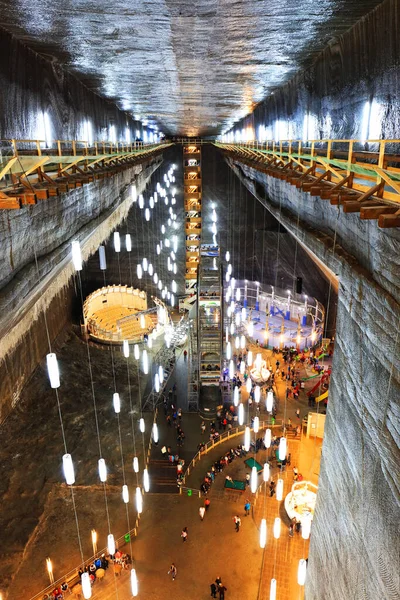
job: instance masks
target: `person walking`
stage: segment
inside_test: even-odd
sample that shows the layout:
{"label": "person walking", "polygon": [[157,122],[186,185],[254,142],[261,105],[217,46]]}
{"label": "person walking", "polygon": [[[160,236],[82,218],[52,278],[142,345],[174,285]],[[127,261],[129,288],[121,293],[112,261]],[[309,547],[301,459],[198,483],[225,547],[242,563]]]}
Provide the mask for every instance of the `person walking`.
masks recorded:
{"label": "person walking", "polygon": [[201,426],[201,433],[204,434],[206,429],[206,427],[204,421],[202,421]]}
{"label": "person walking", "polygon": [[222,581],[220,577],[221,576],[218,576],[215,581],[215,582],[217,586],[218,588],[220,584],[221,586]]}
{"label": "person walking", "polygon": [[177,569],[173,562],[170,567],[170,570],[168,571],[168,575],[171,574],[172,576],[172,580],[174,581],[176,577],[177,573]]}
{"label": "person walking", "polygon": [[249,500],[247,500],[245,505],[244,506],[245,516],[248,516],[250,513],[251,504],[250,504]]}
{"label": "person walking", "polygon": [[221,583],[219,586],[218,590],[219,592],[219,596],[220,600],[223,600],[225,597],[225,591],[227,591],[227,588]]}
{"label": "person walking", "polygon": [[201,506],[199,509],[199,512],[200,520],[203,521],[205,513],[205,507]]}
{"label": "person walking", "polygon": [[211,583],[210,586],[211,593],[211,597],[216,598],[217,590],[217,585],[215,583]]}
{"label": "person walking", "polygon": [[188,531],[187,527],[183,527],[185,528],[183,529],[181,535],[183,542],[186,542],[188,537]]}
{"label": "person walking", "polygon": [[296,409],[296,415],[299,420],[300,418],[300,409],[298,409],[300,408]]}
{"label": "person walking", "polygon": [[208,511],[210,505],[210,501],[209,498],[206,498],[204,504],[206,512],[207,511]]}
{"label": "person walking", "polygon": [[294,526],[292,522],[291,522],[289,526],[289,537],[292,538],[293,538],[294,532]]}
{"label": "person walking", "polygon": [[236,532],[239,532],[240,527],[241,523],[241,520],[239,516],[237,515],[235,515],[233,519],[234,520]]}

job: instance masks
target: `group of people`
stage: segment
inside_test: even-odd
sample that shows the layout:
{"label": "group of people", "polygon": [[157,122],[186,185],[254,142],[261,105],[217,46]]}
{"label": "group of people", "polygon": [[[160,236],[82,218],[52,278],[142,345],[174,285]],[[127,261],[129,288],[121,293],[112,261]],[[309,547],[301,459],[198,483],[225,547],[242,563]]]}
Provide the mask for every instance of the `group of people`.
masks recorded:
{"label": "group of people", "polygon": [[236,448],[232,448],[225,454],[215,461],[210,470],[206,474],[202,483],[200,487],[201,492],[205,495],[207,495],[215,478],[217,474],[222,472],[225,467],[232,462],[235,458],[240,457],[246,456],[247,454],[242,445],[238,445]]}
{"label": "group of people", "polygon": [[217,592],[219,595],[219,599],[222,600],[225,598],[225,593],[227,590],[226,586],[223,584],[221,578],[218,576],[214,582],[210,584],[211,596],[211,597],[216,598],[217,598]]}

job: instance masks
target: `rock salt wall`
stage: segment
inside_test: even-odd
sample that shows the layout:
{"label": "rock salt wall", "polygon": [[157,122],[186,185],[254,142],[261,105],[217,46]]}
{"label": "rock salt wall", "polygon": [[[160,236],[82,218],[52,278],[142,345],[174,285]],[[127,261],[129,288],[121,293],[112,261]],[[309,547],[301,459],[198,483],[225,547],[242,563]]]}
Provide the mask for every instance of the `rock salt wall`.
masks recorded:
{"label": "rock salt wall", "polygon": [[230,162],[231,167],[245,185],[272,214],[334,273],[339,276],[339,290],[335,350],[316,511],[312,532],[306,590],[306,600],[331,600],[384,598],[388,600],[398,600],[400,587],[398,561],[400,551],[398,532],[400,509],[399,445],[400,439],[400,362],[399,357],[400,301],[400,233],[398,229],[380,230],[375,221],[361,221],[358,214],[344,214],[327,202],[306,193],[286,183],[234,162]]}
{"label": "rock salt wall", "polygon": [[[158,157],[102,181],[97,181],[33,206],[27,206],[18,211],[1,211],[0,216],[0,243],[6,257],[1,266],[2,281],[7,284],[0,290],[1,321],[0,359],[1,363],[0,392],[0,422],[6,417],[18,401],[22,388],[38,364],[49,350],[49,346],[44,318],[45,310],[51,342],[55,339],[71,319],[76,281],[72,282],[74,271],[70,258],[70,239],[80,239],[83,257],[86,261],[126,216],[132,204],[130,182],[136,183],[138,193],[144,189],[152,174],[162,162],[162,158]],[[36,266],[35,253],[39,259]]]}

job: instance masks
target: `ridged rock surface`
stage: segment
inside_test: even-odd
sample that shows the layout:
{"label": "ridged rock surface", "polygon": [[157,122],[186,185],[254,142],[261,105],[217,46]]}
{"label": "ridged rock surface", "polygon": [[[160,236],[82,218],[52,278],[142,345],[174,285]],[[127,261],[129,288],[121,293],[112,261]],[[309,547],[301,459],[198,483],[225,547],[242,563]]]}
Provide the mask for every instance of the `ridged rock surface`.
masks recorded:
{"label": "ridged rock surface", "polygon": [[[284,182],[231,162],[231,166],[246,185],[268,209],[340,278],[334,358],[316,511],[312,532],[306,590],[307,600],[341,600],[345,598],[398,600],[400,596],[398,523],[400,515],[400,351],[399,328],[400,322],[400,282],[399,278],[400,234],[398,229],[380,230],[375,221],[361,221],[358,215],[341,213],[327,202],[311,196]],[[297,207],[301,206],[301,219],[297,222]],[[336,231],[337,246],[332,243]]]}

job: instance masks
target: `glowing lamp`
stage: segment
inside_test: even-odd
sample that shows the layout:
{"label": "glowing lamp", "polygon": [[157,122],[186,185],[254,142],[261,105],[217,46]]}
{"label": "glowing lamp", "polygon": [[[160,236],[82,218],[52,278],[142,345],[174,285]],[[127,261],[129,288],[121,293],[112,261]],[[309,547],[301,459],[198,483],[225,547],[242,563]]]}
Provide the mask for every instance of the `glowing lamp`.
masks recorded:
{"label": "glowing lamp", "polygon": [[146,467],[143,472],[143,485],[145,492],[149,492],[150,486],[149,475],[148,470]]}
{"label": "glowing lamp", "polygon": [[233,360],[230,360],[229,365],[229,375],[230,379],[233,379],[234,375],[234,367]]}
{"label": "glowing lamp", "polygon": [[236,301],[239,302],[241,297],[241,294],[239,286],[236,290]]}
{"label": "glowing lamp", "polygon": [[254,493],[257,491],[258,476],[257,472],[257,468],[254,466],[253,465],[251,472],[250,480],[250,484],[251,492]]}
{"label": "glowing lamp", "polygon": [[126,233],[125,239],[125,240],[126,249],[129,253],[132,249],[131,235]]}
{"label": "glowing lamp", "polygon": [[238,406],[239,402],[239,388],[236,386],[235,385],[233,398],[234,402],[234,406]]}
{"label": "glowing lamp", "polygon": [[100,247],[99,245],[99,256],[100,266],[100,270],[106,270],[106,260],[105,247],[101,245]]}
{"label": "glowing lamp", "polygon": [[264,549],[266,545],[267,537],[267,527],[266,520],[264,517],[261,521],[260,528],[260,548]]}
{"label": "glowing lamp", "polygon": [[50,384],[53,389],[60,387],[60,381],[58,365],[56,355],[55,353],[49,353],[46,357],[47,367]]}
{"label": "glowing lamp", "polygon": [[235,326],[233,322],[232,322],[230,326],[230,333],[232,336],[235,332]]}
{"label": "glowing lamp", "polygon": [[240,345],[240,340],[239,336],[236,336],[235,339],[235,348],[238,349],[239,349]]}
{"label": "glowing lamp", "polygon": [[241,320],[242,322],[246,320],[247,316],[246,313],[246,309],[243,307],[241,310]]}
{"label": "glowing lamp", "polygon": [[133,469],[135,473],[138,473],[139,471],[139,462],[137,457],[135,456],[133,459]]}
{"label": "glowing lamp", "polygon": [[248,367],[251,367],[253,362],[253,355],[251,350],[250,350],[247,355],[247,363]]}
{"label": "glowing lamp", "polygon": [[160,392],[160,382],[158,373],[156,373],[155,376],[155,383],[154,381],[155,392],[158,393]]}
{"label": "glowing lamp", "polygon": [[279,460],[285,460],[286,456],[287,448],[287,442],[286,437],[282,437],[280,438],[279,449]]}
{"label": "glowing lamp", "polygon": [[140,325],[142,329],[144,329],[146,325],[145,318],[144,314],[140,315]]}
{"label": "glowing lamp", "polygon": [[140,356],[140,352],[139,347],[136,343],[134,346],[134,358],[137,360],[139,360]]}
{"label": "glowing lamp", "polygon": [[307,564],[305,559],[300,559],[299,561],[297,577],[298,584],[301,586],[304,586],[306,578]]}
{"label": "glowing lamp", "polygon": [[142,272],[142,267],[139,263],[137,266],[137,275],[138,279],[142,279],[143,271]]}
{"label": "glowing lamp", "polygon": [[154,276],[153,275],[153,271],[154,271],[152,263],[149,263],[148,268],[148,272],[150,277]]}
{"label": "glowing lamp", "polygon": [[144,348],[142,355],[142,362],[143,370],[144,374],[148,374],[148,368],[149,368],[147,351]]}
{"label": "glowing lamp", "polygon": [[277,583],[276,579],[271,579],[270,589],[270,593],[269,600],[276,600],[276,595]]}
{"label": "glowing lamp", "polygon": [[265,433],[264,442],[265,447],[268,448],[271,446],[271,429],[267,429]]}
{"label": "glowing lamp", "polygon": [[86,600],[91,598],[92,596],[92,590],[89,572],[84,572],[81,577],[81,582],[82,592],[85,599]]}
{"label": "glowing lamp", "polygon": [[159,439],[159,435],[157,423],[153,423],[152,433],[153,435],[153,439],[154,443],[158,443]]}
{"label": "glowing lamp", "polygon": [[239,405],[238,414],[238,421],[239,425],[243,425],[244,419],[244,407],[242,403]]}
{"label": "glowing lamp", "polygon": [[102,458],[101,457],[98,461],[98,469],[100,481],[104,483],[105,482],[107,481],[107,470],[105,460]]}
{"label": "glowing lamp", "polygon": [[248,377],[246,383],[246,390],[249,394],[251,392],[252,386],[252,382],[250,377]]}
{"label": "glowing lamp", "polygon": [[258,371],[262,370],[261,369],[261,364],[262,360],[261,353],[257,353],[255,363],[255,365]]}
{"label": "glowing lamp", "polygon": [[137,571],[133,568],[131,571],[130,577],[131,587],[131,594],[134,598],[135,597],[138,595],[138,582],[136,572]]}
{"label": "glowing lamp", "polygon": [[143,258],[143,259],[142,263],[143,271],[147,272],[148,268],[148,262],[147,258]]}
{"label": "glowing lamp", "polygon": [[278,477],[276,488],[276,497],[277,501],[281,501],[283,497],[283,493],[284,483],[283,479],[279,478]]}
{"label": "glowing lamp", "polygon": [[67,484],[72,486],[75,482],[75,477],[74,468],[72,460],[72,456],[69,454],[64,454],[62,459],[63,461],[63,470],[65,479]]}
{"label": "glowing lamp", "polygon": [[113,396],[113,404],[115,413],[118,414],[120,413],[120,398],[119,393],[114,393]]}
{"label": "glowing lamp", "polygon": [[254,433],[258,433],[259,429],[259,418],[257,415],[254,419],[253,423],[253,427]]}
{"label": "glowing lamp", "polygon": [[246,452],[248,452],[250,448],[250,428],[247,426],[246,425],[245,431],[244,444],[244,448]]}
{"label": "glowing lamp", "polygon": [[268,462],[266,462],[265,464],[264,462],[263,473],[263,481],[266,482],[269,480],[270,476],[270,466]]}
{"label": "glowing lamp", "polygon": [[266,409],[268,412],[272,412],[273,408],[273,401],[274,399],[272,390],[267,392],[266,405]]}
{"label": "glowing lamp", "polygon": [[311,525],[311,518],[310,516],[308,517],[303,517],[301,523],[301,528],[302,538],[304,539],[308,539],[310,535]]}
{"label": "glowing lamp", "polygon": [[114,232],[113,237],[114,242],[114,246],[115,252],[119,253],[121,248],[120,237],[120,236],[119,232]]}
{"label": "glowing lamp", "polygon": [[129,348],[129,342],[126,340],[124,340],[123,343],[123,353],[125,358],[128,358],[130,353]]}
{"label": "glowing lamp", "polygon": [[132,185],[131,188],[131,198],[133,202],[136,202],[137,200],[137,192],[136,185]]}
{"label": "glowing lamp", "polygon": [[232,353],[231,350],[231,344],[229,341],[226,346],[226,356],[227,360],[231,360]]}
{"label": "glowing lamp", "polygon": [[245,372],[245,362],[242,360],[240,363],[240,372],[242,376]]}
{"label": "glowing lamp", "polygon": [[143,209],[144,207],[144,200],[143,195],[139,195],[139,205],[140,209]]}
{"label": "glowing lamp", "polygon": [[107,538],[107,547],[108,553],[112,556],[114,555],[116,550],[115,541],[113,534],[110,533]]}
{"label": "glowing lamp", "polygon": [[140,418],[139,423],[139,427],[141,432],[144,433],[145,431],[145,423],[144,418]]}
{"label": "glowing lamp", "polygon": [[122,487],[122,494],[123,502],[127,504],[129,501],[129,492],[128,487],[125,483]]}
{"label": "glowing lamp", "polygon": [[82,269],[82,259],[80,246],[80,242],[78,241],[72,241],[71,245],[72,255],[72,259],[74,267],[76,271],[81,271]]}
{"label": "glowing lamp", "polygon": [[274,519],[273,534],[275,539],[279,539],[281,530],[281,519],[278,517]]}
{"label": "glowing lamp", "polygon": [[255,387],[254,394],[254,398],[256,403],[259,403],[260,401],[261,390],[259,385],[256,385]]}
{"label": "glowing lamp", "polygon": [[246,340],[244,335],[241,335],[240,342],[240,348],[243,349],[244,349],[246,344]]}
{"label": "glowing lamp", "polygon": [[230,253],[228,250],[225,255],[225,258],[226,262],[229,262],[230,258]]}

